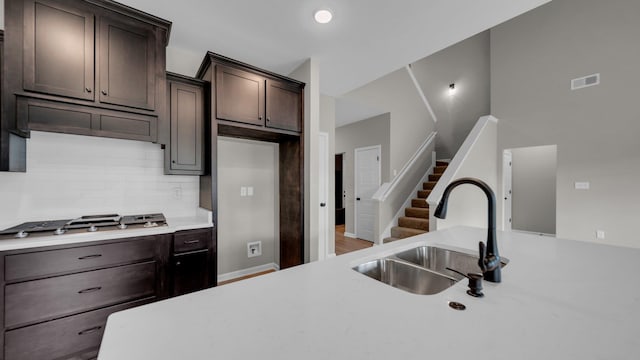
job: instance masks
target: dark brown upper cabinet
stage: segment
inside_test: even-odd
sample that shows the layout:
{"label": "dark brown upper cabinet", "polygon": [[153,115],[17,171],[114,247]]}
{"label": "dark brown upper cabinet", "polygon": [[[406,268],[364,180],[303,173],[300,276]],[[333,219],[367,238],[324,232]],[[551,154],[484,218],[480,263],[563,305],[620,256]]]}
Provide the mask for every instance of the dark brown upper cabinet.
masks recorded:
{"label": "dark brown upper cabinet", "polygon": [[5,0],[5,21],[4,68],[8,70],[3,81],[0,150],[0,170],[24,171],[24,166],[11,166],[12,161],[24,158],[27,138],[32,130],[46,131],[167,143],[169,138],[167,107],[167,88],[165,75],[166,49],[172,23],[111,0]]}
{"label": "dark brown upper cabinet", "polygon": [[234,121],[258,125],[264,125],[265,109],[265,78],[254,73],[230,67],[219,65],[216,69],[216,116],[218,119]]}
{"label": "dark brown upper cabinet", "polygon": [[113,17],[100,17],[99,80],[100,91],[99,96],[100,102],[150,110],[155,110],[155,38],[152,26],[130,19],[117,20]]}
{"label": "dark brown upper cabinet", "polygon": [[267,79],[266,84],[267,91],[266,92],[267,105],[266,126],[279,129],[300,132],[303,115],[302,102],[302,94],[299,86],[286,82]]}
{"label": "dark brown upper cabinet", "polygon": [[165,147],[165,173],[170,174],[193,175],[201,175],[204,171],[204,131],[205,109],[205,90],[209,83],[199,80],[188,78],[177,74],[167,73],[168,87],[170,123],[170,141]]}
{"label": "dark brown upper cabinet", "polygon": [[201,78],[207,71],[211,71],[215,88],[215,118],[219,120],[245,124],[254,125],[268,131],[272,129],[278,132],[283,129],[286,133],[302,133],[303,109],[303,96],[304,84],[292,79],[276,74],[211,53],[209,52],[198,73],[197,77]]}
{"label": "dark brown upper cabinet", "polygon": [[94,14],[81,8],[76,8],[57,2],[41,0],[26,0],[24,4],[25,19],[24,48],[24,90],[94,101]]}

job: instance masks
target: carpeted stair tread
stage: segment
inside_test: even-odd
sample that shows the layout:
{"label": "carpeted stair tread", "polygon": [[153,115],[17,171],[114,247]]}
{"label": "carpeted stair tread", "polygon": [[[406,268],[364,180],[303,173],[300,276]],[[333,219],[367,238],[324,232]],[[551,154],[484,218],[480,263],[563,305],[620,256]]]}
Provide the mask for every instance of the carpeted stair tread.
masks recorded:
{"label": "carpeted stair tread", "polygon": [[416,193],[418,194],[418,198],[425,199],[428,197],[431,191],[432,190],[420,190]]}
{"label": "carpeted stair tread", "polygon": [[420,230],[429,231],[429,221],[428,219],[408,217],[402,217],[398,218],[398,226],[401,227],[416,229]]}
{"label": "carpeted stair tread", "polygon": [[436,161],[436,166],[448,166],[449,164],[448,162],[442,161]]}
{"label": "carpeted stair tread", "polygon": [[396,226],[391,228],[391,237],[397,238],[400,239],[426,233],[426,231]]}
{"label": "carpeted stair tread", "polygon": [[412,199],[411,201],[411,205],[412,207],[421,208],[428,208],[429,204],[425,201],[427,200],[423,198],[424,199]]}
{"label": "carpeted stair tread", "polygon": [[434,169],[434,174],[442,174],[446,170],[447,166],[436,166]]}
{"label": "carpeted stair tread", "polygon": [[429,219],[429,210],[428,208],[424,208],[408,207],[409,208],[405,208],[405,216],[409,217],[420,218]]}
{"label": "carpeted stair tread", "polygon": [[432,174],[428,176],[428,180],[431,182],[432,181],[436,182],[441,178],[442,174]]}
{"label": "carpeted stair tread", "polygon": [[436,181],[428,181],[423,183],[423,190],[432,190],[434,187],[436,183]]}

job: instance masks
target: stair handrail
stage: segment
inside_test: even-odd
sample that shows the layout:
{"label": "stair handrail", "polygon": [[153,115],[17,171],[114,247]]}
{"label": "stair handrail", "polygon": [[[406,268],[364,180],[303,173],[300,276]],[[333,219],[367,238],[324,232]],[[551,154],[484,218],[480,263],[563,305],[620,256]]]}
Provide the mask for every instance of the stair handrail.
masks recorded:
{"label": "stair handrail", "polygon": [[400,171],[397,176],[395,176],[391,182],[387,183],[383,183],[373,196],[373,199],[382,202],[384,202],[393,191],[395,190],[399,183],[401,183],[404,178],[409,171],[428,148],[435,139],[437,132],[434,131],[429,135],[407,162]]}
{"label": "stair handrail", "polygon": [[[491,115],[490,115],[480,117],[472,129],[440,178],[430,193],[426,200],[431,209],[435,209],[443,194],[446,187],[453,181],[464,162],[471,152],[475,144],[478,140],[484,129],[489,122],[497,123],[498,119]],[[430,217],[432,216],[432,212],[430,212]]]}

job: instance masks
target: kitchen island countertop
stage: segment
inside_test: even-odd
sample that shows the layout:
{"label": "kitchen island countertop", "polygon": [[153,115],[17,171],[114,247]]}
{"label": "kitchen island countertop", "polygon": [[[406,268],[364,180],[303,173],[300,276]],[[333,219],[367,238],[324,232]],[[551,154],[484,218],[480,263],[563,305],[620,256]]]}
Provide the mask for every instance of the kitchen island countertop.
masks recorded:
{"label": "kitchen island countertop", "polygon": [[[511,260],[502,272],[502,284],[483,282],[485,298],[474,298],[466,295],[467,283],[462,281],[436,295],[415,295],[386,285],[352,270],[353,266],[420,245],[435,245],[475,253],[479,240],[485,240],[487,230],[458,227],[421,235],[317,262],[115,313],[109,317],[99,355],[99,360],[155,359],[421,359],[437,358],[460,359],[637,359],[637,337],[640,332],[640,288],[636,277],[640,272],[640,250],[512,232],[498,233],[499,253]],[[462,302],[468,308],[464,311],[456,311],[447,306],[450,301]]]}

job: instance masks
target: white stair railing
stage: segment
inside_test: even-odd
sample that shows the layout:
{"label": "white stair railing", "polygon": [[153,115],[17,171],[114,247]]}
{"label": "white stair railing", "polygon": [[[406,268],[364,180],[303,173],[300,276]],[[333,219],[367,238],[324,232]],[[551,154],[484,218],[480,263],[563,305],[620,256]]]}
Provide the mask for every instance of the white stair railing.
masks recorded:
{"label": "white stair railing", "polygon": [[390,236],[390,229],[397,224],[397,220],[404,208],[409,206],[412,198],[415,198],[415,192],[421,188],[423,183],[435,165],[435,158],[434,154],[435,146],[435,139],[437,132],[432,132],[425,140],[404,166],[396,177],[389,183],[384,183],[373,196],[373,199],[377,201],[376,212],[376,221],[374,229],[374,240],[376,244],[382,244],[384,238]]}

